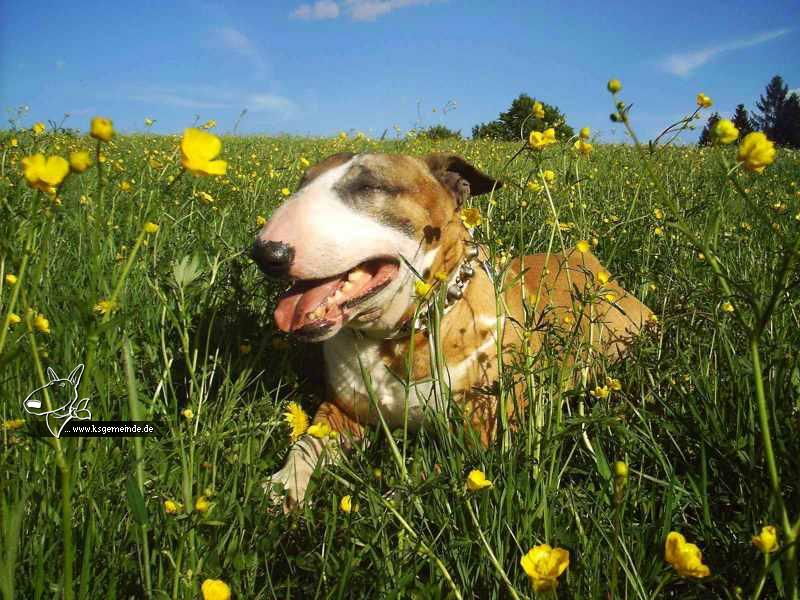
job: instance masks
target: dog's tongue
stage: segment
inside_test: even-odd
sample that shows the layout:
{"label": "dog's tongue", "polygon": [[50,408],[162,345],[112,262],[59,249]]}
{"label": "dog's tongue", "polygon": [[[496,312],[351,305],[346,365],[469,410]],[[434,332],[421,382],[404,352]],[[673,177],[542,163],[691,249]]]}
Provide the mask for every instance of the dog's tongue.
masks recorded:
{"label": "dog's tongue", "polygon": [[281,331],[288,332],[301,328],[304,323],[306,314],[314,310],[329,296],[333,294],[345,276],[337,276],[312,282],[299,282],[293,286],[279,299],[274,315],[276,324]]}

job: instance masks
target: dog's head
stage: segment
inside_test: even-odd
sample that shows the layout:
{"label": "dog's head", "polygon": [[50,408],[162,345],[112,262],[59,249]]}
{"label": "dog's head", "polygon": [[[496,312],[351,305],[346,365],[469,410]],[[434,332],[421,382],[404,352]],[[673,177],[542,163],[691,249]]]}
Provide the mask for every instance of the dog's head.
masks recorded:
{"label": "dog's head", "polygon": [[501,185],[456,155],[436,154],[421,158],[399,155],[341,153],[332,156],[307,169],[296,192],[281,205],[259,233],[253,247],[253,257],[265,275],[293,280],[291,288],[280,297],[274,316],[278,328],[312,341],[320,341],[334,336],[344,325],[381,334],[393,331],[406,318],[413,303],[415,276],[408,263],[428,281],[438,273],[449,273],[457,267],[464,253],[464,240],[470,237],[457,214],[467,196],[489,193]]}

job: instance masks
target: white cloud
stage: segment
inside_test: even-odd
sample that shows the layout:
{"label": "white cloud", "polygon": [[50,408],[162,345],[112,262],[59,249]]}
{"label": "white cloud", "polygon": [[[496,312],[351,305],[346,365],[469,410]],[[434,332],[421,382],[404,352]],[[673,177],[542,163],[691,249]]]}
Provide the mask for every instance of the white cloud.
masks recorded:
{"label": "white cloud", "polygon": [[236,29],[228,27],[216,28],[211,30],[211,44],[239,55],[248,59],[256,70],[258,74],[263,74],[266,67],[266,62],[256,46],[245,34]]}
{"label": "white cloud", "polygon": [[222,90],[204,87],[188,87],[184,88],[152,88],[141,90],[127,96],[128,99],[154,105],[161,105],[200,110],[237,110],[246,109],[251,112],[267,112],[283,118],[288,118],[297,114],[299,108],[295,102],[286,97],[268,92],[253,92]]}
{"label": "white cloud", "polygon": [[661,61],[661,68],[671,74],[683,77],[688,76],[691,72],[724,53],[762,44],[783,36],[791,31],[790,29],[782,29],[762,33],[752,37],[745,38],[695,51],[683,53],[675,53],[668,56]]}
{"label": "white cloud", "polygon": [[307,20],[318,20],[335,19],[346,13],[353,21],[374,21],[379,17],[401,8],[416,6],[427,6],[445,0],[342,0],[338,3],[332,0],[320,0],[312,4],[306,3],[300,5],[290,14],[291,18]]}
{"label": "white cloud", "polygon": [[312,4],[301,4],[296,10],[291,13],[290,17],[306,20],[317,20],[336,19],[340,14],[340,8],[338,4],[331,0],[320,0]]}

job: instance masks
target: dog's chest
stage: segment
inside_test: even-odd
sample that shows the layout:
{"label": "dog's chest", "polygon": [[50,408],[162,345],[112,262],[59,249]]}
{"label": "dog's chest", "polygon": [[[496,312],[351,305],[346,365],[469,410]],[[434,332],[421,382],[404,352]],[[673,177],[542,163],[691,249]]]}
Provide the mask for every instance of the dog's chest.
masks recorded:
{"label": "dog's chest", "polygon": [[365,385],[362,369],[369,375],[375,399],[387,424],[392,428],[402,427],[406,416],[406,403],[409,430],[418,430],[423,421],[425,407],[433,405],[433,386],[430,380],[414,382],[407,388],[403,381],[404,373],[393,373],[386,366],[380,351],[380,342],[357,336],[352,330],[345,329],[323,344],[327,382],[333,393],[337,403],[351,410],[359,419],[371,424],[377,423],[377,415]]}

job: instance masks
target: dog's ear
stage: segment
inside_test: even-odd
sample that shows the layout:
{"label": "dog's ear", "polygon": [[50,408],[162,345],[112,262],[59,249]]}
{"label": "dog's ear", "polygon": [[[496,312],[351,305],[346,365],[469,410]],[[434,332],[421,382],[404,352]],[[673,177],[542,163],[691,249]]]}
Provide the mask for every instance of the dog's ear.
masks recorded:
{"label": "dog's ear", "polygon": [[345,152],[332,155],[313,165],[307,169],[298,186],[298,190],[307,185],[312,181],[327,171],[343,164],[347,162],[355,156],[355,153]]}
{"label": "dog's ear", "polygon": [[446,187],[452,191],[460,205],[469,196],[475,196],[485,194],[502,187],[502,182],[494,179],[485,174],[461,157],[455,154],[435,153],[423,158],[432,174]]}

